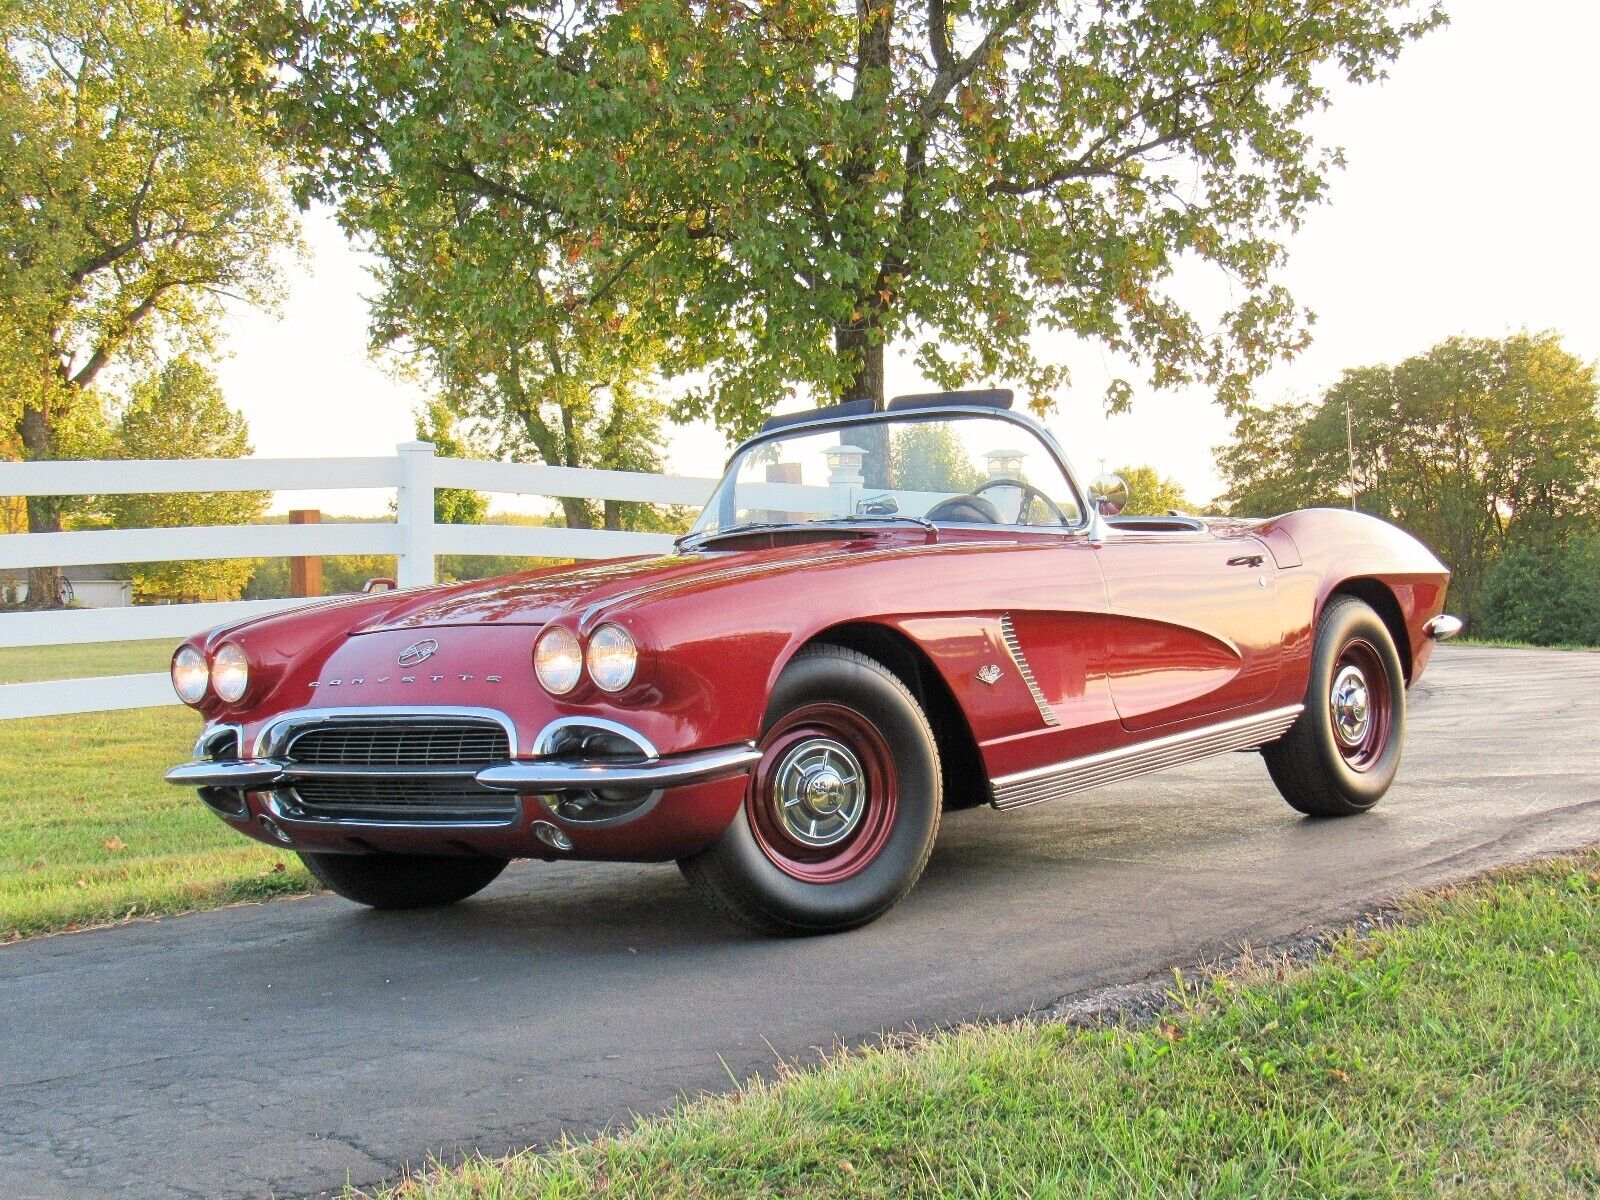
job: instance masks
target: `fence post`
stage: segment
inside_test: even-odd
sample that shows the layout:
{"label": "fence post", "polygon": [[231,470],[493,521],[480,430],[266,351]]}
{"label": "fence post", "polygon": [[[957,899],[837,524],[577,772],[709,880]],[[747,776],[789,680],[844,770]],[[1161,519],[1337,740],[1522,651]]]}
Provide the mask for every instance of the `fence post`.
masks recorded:
{"label": "fence post", "polygon": [[397,566],[397,582],[402,587],[431,584],[436,580],[434,525],[434,445],[424,441],[413,441],[397,445],[400,468],[396,518],[401,530],[402,547]]}
{"label": "fence post", "polygon": [[[290,560],[290,596],[295,597],[320,597],[323,593],[323,565],[321,556],[293,556]],[[321,512],[317,509],[292,509],[288,515],[288,522],[292,525],[321,524]]]}

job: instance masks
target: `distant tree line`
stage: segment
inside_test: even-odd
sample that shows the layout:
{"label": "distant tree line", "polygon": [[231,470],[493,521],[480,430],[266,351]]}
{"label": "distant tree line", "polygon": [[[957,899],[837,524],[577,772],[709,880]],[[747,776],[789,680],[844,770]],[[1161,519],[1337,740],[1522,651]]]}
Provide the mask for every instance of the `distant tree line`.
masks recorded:
{"label": "distant tree line", "polygon": [[1534,642],[1600,643],[1600,394],[1595,366],[1565,351],[1555,333],[1521,334],[1499,339],[1453,338],[1396,365],[1351,368],[1316,401],[1245,410],[1236,424],[1234,441],[1217,452],[1231,512],[1261,516],[1312,505],[1351,506],[1402,525],[1427,543],[1454,571],[1449,602],[1481,636]]}

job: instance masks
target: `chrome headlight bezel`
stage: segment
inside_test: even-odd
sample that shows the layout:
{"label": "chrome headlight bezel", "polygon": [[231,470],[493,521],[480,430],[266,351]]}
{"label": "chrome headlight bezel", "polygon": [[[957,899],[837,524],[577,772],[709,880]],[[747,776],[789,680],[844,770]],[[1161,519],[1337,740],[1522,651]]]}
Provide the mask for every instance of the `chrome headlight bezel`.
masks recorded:
{"label": "chrome headlight bezel", "polygon": [[613,623],[607,623],[596,629],[590,636],[585,657],[585,662],[589,676],[596,686],[607,693],[617,693],[627,688],[636,678],[638,663],[638,648],[630,633],[623,626]]}
{"label": "chrome headlight bezel", "polygon": [[[188,706],[197,706],[203,701],[210,686],[210,663],[201,651],[190,645],[183,645],[174,653],[169,670],[172,686],[179,699]],[[180,678],[187,682],[187,688]]]}
{"label": "chrome headlight bezel", "polygon": [[533,662],[536,678],[545,691],[552,695],[563,696],[572,692],[582,680],[584,671],[584,656],[582,643],[572,630],[560,625],[551,625],[541,632],[536,640],[533,653]]}
{"label": "chrome headlight bezel", "polygon": [[242,700],[249,691],[250,681],[250,663],[247,653],[237,643],[223,643],[212,656],[211,671],[211,686],[218,698],[229,704],[235,704]]}

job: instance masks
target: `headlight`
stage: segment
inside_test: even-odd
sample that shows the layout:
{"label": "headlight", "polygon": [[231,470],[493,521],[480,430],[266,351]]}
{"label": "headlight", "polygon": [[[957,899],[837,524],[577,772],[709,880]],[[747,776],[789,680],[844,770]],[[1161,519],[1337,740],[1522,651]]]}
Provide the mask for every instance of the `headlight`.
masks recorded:
{"label": "headlight", "polygon": [[562,626],[552,626],[541,635],[536,643],[534,654],[534,665],[537,678],[543,687],[552,694],[561,695],[568,693],[577,685],[582,675],[583,663],[582,648],[575,634]]}
{"label": "headlight", "polygon": [[625,629],[615,624],[607,624],[600,627],[590,638],[587,654],[587,664],[590,677],[598,687],[607,692],[617,692],[628,686],[634,676],[637,663],[637,650],[632,638]]}
{"label": "headlight", "polygon": [[218,696],[227,703],[237,703],[244,695],[249,685],[249,663],[244,651],[238,645],[226,643],[214,654],[211,675],[212,686]]}
{"label": "headlight", "polygon": [[193,647],[185,645],[176,652],[171,664],[171,677],[175,692],[185,704],[196,705],[202,700],[206,692],[209,680],[209,668],[204,655]]}

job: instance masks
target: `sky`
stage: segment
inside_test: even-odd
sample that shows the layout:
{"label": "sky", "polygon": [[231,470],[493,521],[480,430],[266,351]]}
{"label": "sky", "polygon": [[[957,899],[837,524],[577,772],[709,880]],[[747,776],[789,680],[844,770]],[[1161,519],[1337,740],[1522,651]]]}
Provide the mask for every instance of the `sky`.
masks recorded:
{"label": "sky", "polygon": [[[1313,345],[1257,383],[1258,402],[1315,397],[1348,367],[1396,361],[1456,334],[1487,336],[1552,329],[1584,359],[1600,359],[1600,146],[1591,121],[1600,107],[1600,77],[1592,58],[1600,37],[1600,5],[1586,0],[1446,0],[1452,24],[1409,47],[1380,84],[1339,88],[1316,131],[1346,151],[1347,168],[1334,176],[1328,198],[1290,239],[1285,284],[1316,316]],[[379,455],[414,437],[414,413],[425,393],[415,384],[396,379],[366,355],[369,260],[348,244],[328,212],[313,209],[303,220],[308,255],[285,264],[286,302],[277,316],[245,308],[230,310],[225,327],[230,355],[218,368],[225,395],[247,417],[258,456]],[[1104,467],[1147,462],[1178,481],[1198,505],[1220,492],[1212,449],[1227,440],[1230,423],[1205,391],[1137,392],[1132,413],[1107,417],[1102,394],[1119,364],[1096,346],[1064,337],[1040,340],[1043,354],[1070,365],[1073,379],[1047,421],[1084,480]],[[668,467],[677,474],[717,476],[729,448],[715,430],[692,426],[668,430]],[[381,511],[386,499],[370,493],[279,495],[275,509],[308,504],[346,513]],[[930,389],[905,355],[890,353],[888,394]]]}

